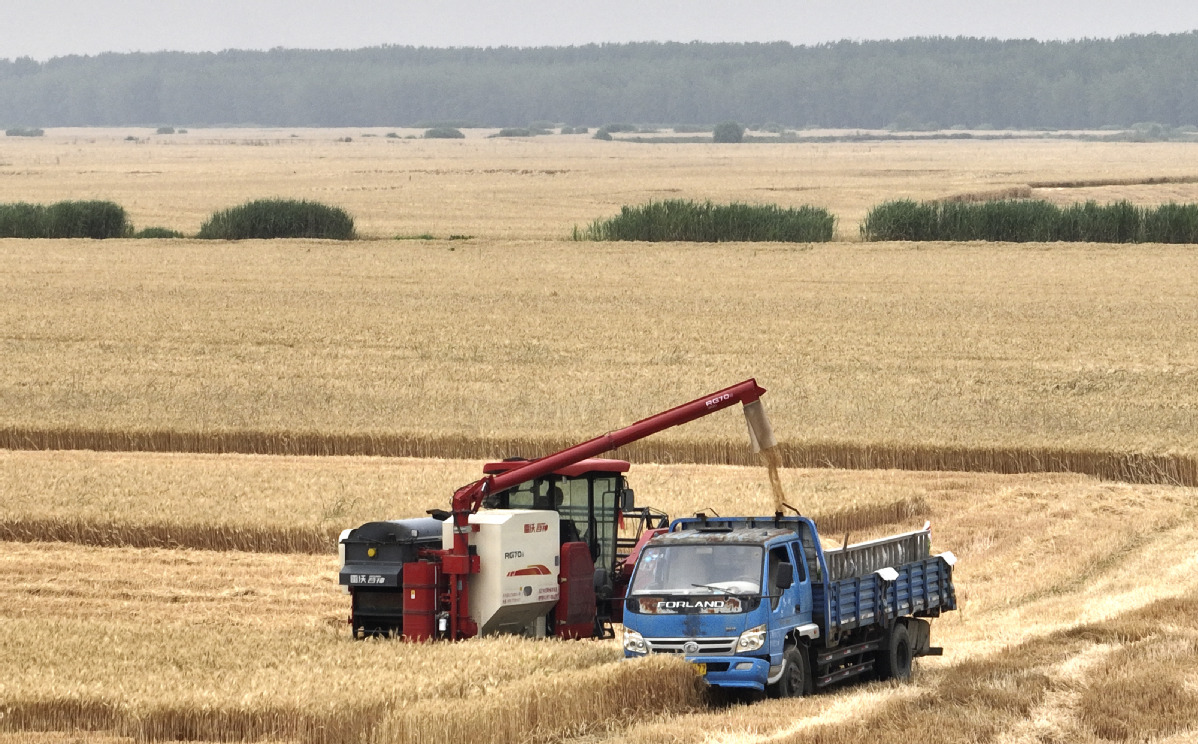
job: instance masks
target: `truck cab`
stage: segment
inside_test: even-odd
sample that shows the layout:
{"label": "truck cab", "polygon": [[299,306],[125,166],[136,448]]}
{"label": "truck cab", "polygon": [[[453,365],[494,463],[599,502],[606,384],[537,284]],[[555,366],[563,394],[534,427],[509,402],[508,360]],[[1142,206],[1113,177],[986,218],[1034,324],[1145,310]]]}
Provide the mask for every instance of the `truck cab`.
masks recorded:
{"label": "truck cab", "polygon": [[818,638],[819,628],[813,621],[813,594],[811,577],[823,574],[813,525],[807,520],[786,528],[767,525],[736,529],[723,525],[704,526],[680,520],[684,527],[653,538],[642,550],[625,599],[625,656],[659,653],[683,654],[703,672],[711,685],[762,690],[766,684],[776,684],[783,674],[785,649],[796,638]]}

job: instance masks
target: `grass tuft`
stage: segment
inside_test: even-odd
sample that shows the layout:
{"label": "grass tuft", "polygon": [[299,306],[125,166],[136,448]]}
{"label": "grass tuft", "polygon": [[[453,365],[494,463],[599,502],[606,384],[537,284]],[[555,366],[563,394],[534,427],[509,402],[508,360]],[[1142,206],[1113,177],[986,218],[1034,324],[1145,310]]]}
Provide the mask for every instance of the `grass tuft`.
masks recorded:
{"label": "grass tuft", "polygon": [[175,239],[185,237],[184,234],[178,231],[162,227],[148,227],[133,233],[132,237],[139,239]]}

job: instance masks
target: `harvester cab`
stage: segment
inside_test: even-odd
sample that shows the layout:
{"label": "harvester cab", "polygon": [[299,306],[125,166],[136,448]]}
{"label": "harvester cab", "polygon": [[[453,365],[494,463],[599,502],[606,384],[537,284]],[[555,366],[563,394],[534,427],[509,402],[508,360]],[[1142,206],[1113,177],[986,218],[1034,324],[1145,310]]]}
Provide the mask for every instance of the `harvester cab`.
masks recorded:
{"label": "harvester cab", "polygon": [[[650,530],[665,530],[669,525],[668,515],[648,507],[636,507],[633,489],[629,488],[626,475],[631,464],[625,460],[590,458],[490,495],[482,501],[485,509],[525,509],[555,511],[559,518],[559,543],[584,543],[593,566],[593,585],[596,596],[596,634],[607,637],[611,634],[611,622],[620,622],[623,606],[622,599],[633,564],[637,547]],[[511,471],[529,463],[521,457],[485,464],[484,473],[494,475]]]}

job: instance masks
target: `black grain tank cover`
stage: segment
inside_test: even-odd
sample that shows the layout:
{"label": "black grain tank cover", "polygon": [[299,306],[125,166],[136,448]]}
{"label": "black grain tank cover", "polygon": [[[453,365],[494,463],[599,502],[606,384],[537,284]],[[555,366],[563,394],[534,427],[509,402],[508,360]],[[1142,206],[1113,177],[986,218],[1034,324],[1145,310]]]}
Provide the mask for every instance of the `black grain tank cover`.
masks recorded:
{"label": "black grain tank cover", "polygon": [[442,537],[442,521],[429,517],[400,520],[392,520],[367,523],[352,531],[345,541],[348,546],[352,542],[365,541],[376,543],[418,543],[422,547],[427,547],[426,543],[431,540],[439,544]]}
{"label": "black grain tank cover", "polygon": [[[419,549],[440,549],[442,545],[442,521],[432,518],[414,518],[412,519],[369,522],[351,531],[342,541],[344,549],[344,564],[339,577],[339,584],[352,586],[359,585],[386,587],[398,587],[403,564],[416,561]],[[372,548],[375,555],[369,555]]]}

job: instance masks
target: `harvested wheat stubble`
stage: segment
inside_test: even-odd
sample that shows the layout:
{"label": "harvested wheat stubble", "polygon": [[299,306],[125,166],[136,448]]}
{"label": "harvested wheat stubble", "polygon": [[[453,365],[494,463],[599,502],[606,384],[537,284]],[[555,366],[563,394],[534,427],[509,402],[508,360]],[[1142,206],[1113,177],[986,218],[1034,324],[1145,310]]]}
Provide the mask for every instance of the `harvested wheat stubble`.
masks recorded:
{"label": "harvested wheat stubble", "polygon": [[[179,547],[212,550],[333,553],[340,530],[371,520],[420,516],[429,508],[445,506],[456,487],[481,475],[482,461],[357,458],[282,458],[261,456],[0,451],[0,539],[18,541],[57,541],[108,547]],[[632,485],[644,484],[637,500],[679,516],[713,503],[692,501],[693,490],[721,495],[716,505],[723,514],[735,509],[771,514],[775,509],[764,470],[760,467],[698,468],[686,466],[638,465],[629,473]],[[804,472],[783,470],[779,475],[795,503],[828,530],[862,532],[884,524],[915,524],[929,513],[926,500],[909,487],[883,486],[860,492],[838,491],[834,500],[823,497],[804,485]]]}
{"label": "harvested wheat stubble", "polygon": [[[855,532],[854,519],[901,521],[862,530],[861,538],[931,519],[935,551],[954,551],[960,610],[935,621],[934,638],[947,652],[943,659],[924,660],[913,686],[872,685],[844,688],[801,701],[770,701],[745,709],[695,709],[692,672],[676,666],[629,668],[615,642],[536,643],[504,638],[422,646],[390,642],[352,642],[345,627],[346,599],[334,586],[335,557],[204,551],[100,548],[48,543],[0,543],[0,689],[1,729],[82,729],[152,741],[186,737],[313,742],[427,740],[442,726],[468,725],[487,741],[711,741],[749,742],[791,735],[824,742],[888,740],[899,730],[940,742],[986,741],[1004,731],[1063,732],[1056,740],[1094,744],[1139,726],[1160,736],[1181,736],[1198,716],[1183,695],[1180,712],[1170,708],[1150,670],[1183,687],[1192,679],[1198,575],[1198,515],[1195,489],[1106,483],[1071,475],[998,475],[780,470],[788,498],[826,516],[828,530]],[[674,513],[709,507],[723,514],[768,508],[773,498],[763,469],[649,465],[638,467],[637,489]],[[268,482],[292,464],[275,458],[20,452],[6,454],[5,467],[29,476],[63,458],[114,475],[132,513],[154,508],[127,490],[137,481],[121,467],[140,473],[147,484],[168,465],[200,480],[227,460],[241,477]],[[418,464],[362,460],[356,469],[387,465],[399,484],[406,469],[416,481],[427,470]],[[334,458],[313,465],[344,471],[355,461]],[[286,495],[282,488],[263,497],[267,512]],[[66,483],[82,484],[80,475],[58,471]],[[557,703],[569,706],[569,716],[547,713]],[[296,505],[309,510],[301,487]]]}
{"label": "harvested wheat stubble", "polygon": [[[1083,496],[1074,491],[1041,491],[1026,481],[999,494],[980,495],[972,504],[964,493],[941,506],[956,515],[936,522],[937,543],[950,545],[961,559],[955,571],[961,609],[934,621],[933,638],[947,650],[944,660],[921,660],[913,685],[870,685],[845,689],[797,701],[766,702],[746,711],[724,710],[640,722],[602,742],[720,741],[741,743],[787,741],[847,744],[865,741],[929,741],[963,744],[982,742],[1142,742],[1182,744],[1198,737],[1198,578],[1198,535],[1193,504],[1172,499],[1168,491],[1143,493],[1134,487],[1097,488]],[[1041,589],[1020,598],[1009,595],[1026,591],[1047,578]]]}
{"label": "harvested wheat stubble", "polygon": [[[0,543],[0,730],[93,730],[152,741],[282,739],[316,743],[427,740],[446,705],[477,731],[495,730],[499,742],[561,735],[559,721],[537,712],[536,700],[555,699],[571,732],[608,730],[621,711],[688,710],[700,703],[694,670],[676,659],[656,659],[645,665],[622,665],[616,643],[531,642],[513,638],[478,639],[460,644],[415,645],[398,642],[354,642],[344,628],[345,598],[332,583],[336,561],[329,557],[61,547],[52,545]],[[506,715],[505,729],[492,718],[504,700],[523,704]]]}

